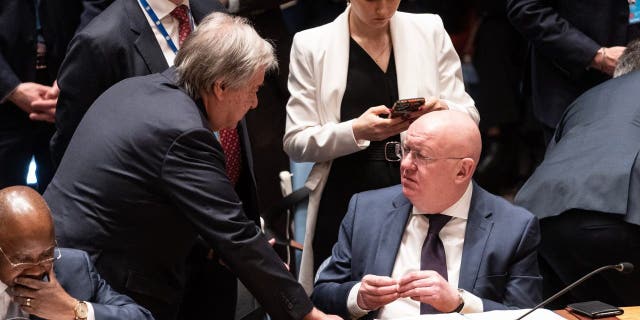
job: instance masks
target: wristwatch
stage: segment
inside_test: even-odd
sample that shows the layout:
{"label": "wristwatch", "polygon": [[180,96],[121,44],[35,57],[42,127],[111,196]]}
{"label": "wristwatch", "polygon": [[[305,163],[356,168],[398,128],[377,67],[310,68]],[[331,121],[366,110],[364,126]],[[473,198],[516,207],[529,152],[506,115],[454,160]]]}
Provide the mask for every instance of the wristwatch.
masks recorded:
{"label": "wristwatch", "polygon": [[74,308],[75,320],[87,320],[88,316],[88,307],[86,302],[84,301],[77,301],[77,302]]}
{"label": "wristwatch", "polygon": [[463,297],[464,290],[462,289],[458,289],[459,299],[460,303],[456,309],[451,312],[452,313],[457,313],[461,312],[464,307],[465,303]]}

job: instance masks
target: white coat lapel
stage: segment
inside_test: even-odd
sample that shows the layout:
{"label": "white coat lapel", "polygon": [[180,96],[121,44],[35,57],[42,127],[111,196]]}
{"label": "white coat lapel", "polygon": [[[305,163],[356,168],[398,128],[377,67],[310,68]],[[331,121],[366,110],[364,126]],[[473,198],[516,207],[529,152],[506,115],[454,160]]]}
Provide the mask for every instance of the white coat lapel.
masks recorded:
{"label": "white coat lapel", "polygon": [[421,62],[420,56],[423,45],[414,43],[417,40],[411,36],[417,30],[412,30],[403,18],[408,18],[401,16],[406,13],[396,12],[390,23],[390,27],[396,68],[398,89],[398,94],[400,99],[419,97],[420,93],[419,87],[422,82],[420,78],[421,71],[420,70],[423,66]]}
{"label": "white coat lapel", "polygon": [[321,102],[320,103],[327,118],[328,122],[340,122],[340,108],[346,85],[349,59],[349,44],[350,38],[348,21],[349,7],[347,10],[337,17],[332,24],[332,28],[325,36],[329,38],[328,45],[323,57],[321,57],[319,62],[322,68],[322,78],[319,82],[321,86],[319,90]]}

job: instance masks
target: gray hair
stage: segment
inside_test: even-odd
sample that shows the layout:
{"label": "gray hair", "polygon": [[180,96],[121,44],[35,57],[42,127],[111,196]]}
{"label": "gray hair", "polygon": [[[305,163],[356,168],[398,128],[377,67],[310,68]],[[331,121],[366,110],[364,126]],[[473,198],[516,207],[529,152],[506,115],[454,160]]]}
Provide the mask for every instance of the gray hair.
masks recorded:
{"label": "gray hair", "polygon": [[622,55],[620,56],[614,72],[614,78],[628,73],[632,71],[640,69],[640,39],[635,39],[630,42],[627,46]]}
{"label": "gray hair", "polygon": [[269,71],[277,68],[277,60],[274,53],[274,49],[270,42],[260,37],[250,24],[247,19],[217,12],[209,15],[203,19],[195,30],[184,42],[175,59],[175,66],[178,78],[178,85],[184,88],[193,99],[198,98],[202,92],[211,93],[213,85],[216,81],[221,81],[224,86],[237,89],[243,85],[262,67]]}

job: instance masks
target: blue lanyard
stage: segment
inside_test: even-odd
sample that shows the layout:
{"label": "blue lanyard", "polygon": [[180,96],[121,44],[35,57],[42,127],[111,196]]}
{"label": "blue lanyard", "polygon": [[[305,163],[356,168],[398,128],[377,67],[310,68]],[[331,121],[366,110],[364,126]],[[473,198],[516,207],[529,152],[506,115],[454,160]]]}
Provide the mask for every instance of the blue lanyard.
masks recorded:
{"label": "blue lanyard", "polygon": [[175,55],[177,53],[178,49],[175,45],[168,33],[166,29],[157,16],[155,12],[151,7],[146,0],[139,0],[139,1],[144,9],[152,20],[154,24],[160,32],[166,41],[168,45]]}

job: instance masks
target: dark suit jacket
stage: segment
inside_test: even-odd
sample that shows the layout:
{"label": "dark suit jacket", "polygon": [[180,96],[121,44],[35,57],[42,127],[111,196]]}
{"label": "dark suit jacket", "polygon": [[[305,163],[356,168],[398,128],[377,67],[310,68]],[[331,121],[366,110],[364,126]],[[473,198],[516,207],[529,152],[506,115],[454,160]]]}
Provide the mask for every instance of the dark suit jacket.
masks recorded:
{"label": "dark suit jacket", "polygon": [[98,98],[82,120],[56,173],[44,196],[53,212],[59,244],[82,249],[89,253],[101,274],[115,289],[127,294],[147,308],[146,300],[161,305],[170,312],[159,314],[150,307],[156,318],[173,319],[181,300],[185,276],[185,259],[197,236],[201,236],[239,277],[274,319],[300,319],[311,310],[311,304],[302,289],[267,243],[254,222],[247,219],[240,200],[226,176],[223,151],[210,128],[203,106],[191,99],[182,89],[175,86],[174,72],[172,68],[163,73],[127,79],[115,85]]}
{"label": "dark suit jacket", "polygon": [[609,77],[596,70],[588,69],[590,63],[600,47],[623,46],[629,41],[627,34],[629,11],[629,5],[627,0],[611,0],[607,1],[591,0],[507,0],[508,16],[515,27],[529,40],[531,45],[529,54],[530,64],[530,82],[526,86],[531,92],[534,114],[539,121],[554,129],[563,112],[575,98],[590,88],[606,80]]}
{"label": "dark suit jacket", "polygon": [[[60,248],[62,258],[55,261],[54,268],[57,280],[69,295],[78,300],[90,302],[92,304],[95,314],[96,320],[115,320],[128,319],[132,320],[141,319],[154,320],[150,312],[138,305],[130,298],[113,290],[106,281],[102,279],[89,259],[88,254],[80,250]],[[38,319],[36,316],[31,318]]]}
{"label": "dark suit jacket", "polygon": [[[100,94],[117,82],[126,78],[165,71],[168,66],[153,32],[137,0],[118,0],[84,29],[76,35],[70,44],[68,53],[61,67],[58,83],[61,91],[56,112],[56,132],[51,142],[52,157],[56,166],[60,161],[75,130],[86,111]],[[197,23],[209,13],[224,10],[221,4],[214,0],[190,0],[191,14]]]}
{"label": "dark suit jacket", "polygon": [[627,222],[640,225],[640,163],[637,159],[640,148],[640,92],[637,87],[640,82],[640,72],[636,71],[608,81],[590,90],[578,98],[567,110],[560,121],[554,137],[547,149],[544,160],[517,194],[515,199],[516,203],[528,209],[539,218],[556,216],[570,209],[581,209],[623,215]]}
{"label": "dark suit jacket", "polygon": [[[22,82],[34,82],[36,78],[35,64],[36,60],[36,8],[33,0],[2,0],[0,4],[0,99],[5,97]],[[47,45],[47,62],[50,81],[55,80],[60,65],[71,37],[90,20],[109,4],[113,0],[77,0],[73,1],[65,0],[46,0],[41,2],[39,12],[44,38]],[[28,114],[19,109],[12,102],[7,102],[0,104],[0,127],[20,127],[29,122]]]}
{"label": "dark suit jacket", "polygon": [[[490,194],[474,184],[467,224],[460,271],[459,287],[468,291],[481,298],[485,310],[532,307],[541,300],[541,278],[538,270],[537,249],[540,239],[538,223],[535,217],[525,210],[514,206],[503,199]],[[408,199],[402,193],[400,185],[354,195],[339,231],[339,239],[334,248],[330,263],[320,274],[312,295],[312,300],[319,309],[348,318],[347,298],[352,287],[367,274],[391,276],[396,257],[412,207]],[[378,314],[374,311],[368,315],[371,319]]]}

